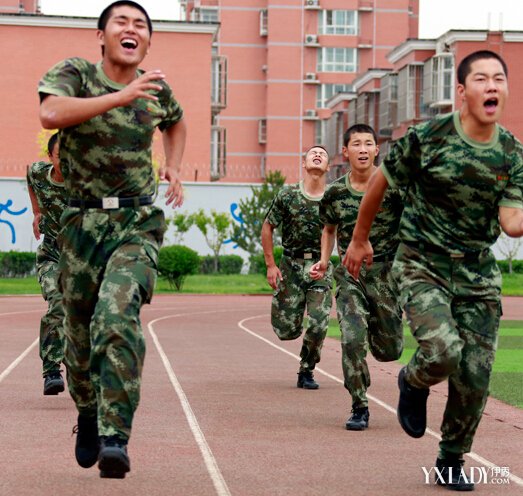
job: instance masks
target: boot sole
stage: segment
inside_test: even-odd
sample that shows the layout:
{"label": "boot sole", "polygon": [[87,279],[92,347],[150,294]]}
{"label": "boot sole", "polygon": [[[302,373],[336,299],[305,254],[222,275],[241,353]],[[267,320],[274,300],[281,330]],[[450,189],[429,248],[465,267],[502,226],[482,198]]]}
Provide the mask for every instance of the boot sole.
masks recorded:
{"label": "boot sole", "polygon": [[55,383],[51,383],[45,388],[44,389],[43,394],[46,395],[57,395],[65,390],[64,384],[63,381],[56,381]]}
{"label": "boot sole", "polygon": [[99,462],[98,466],[100,470],[100,478],[112,478],[121,479],[125,478],[126,473],[130,471],[130,462],[128,457],[120,448],[109,446],[111,447],[104,447],[100,453]]}
{"label": "boot sole", "polygon": [[366,425],[360,426],[348,426],[350,425],[346,424],[346,430],[355,431],[362,431],[367,429],[368,427],[368,422]]}

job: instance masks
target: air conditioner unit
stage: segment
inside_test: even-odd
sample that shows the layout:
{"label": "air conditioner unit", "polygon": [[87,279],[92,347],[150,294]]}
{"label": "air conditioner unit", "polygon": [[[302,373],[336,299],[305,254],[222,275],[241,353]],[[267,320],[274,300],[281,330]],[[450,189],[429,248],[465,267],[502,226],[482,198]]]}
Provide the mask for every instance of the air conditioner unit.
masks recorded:
{"label": "air conditioner unit", "polygon": [[312,109],[309,109],[305,111],[304,118],[307,120],[317,120],[318,118],[318,116],[316,110]]}
{"label": "air conditioner unit", "polygon": [[318,46],[318,36],[314,34],[307,34],[305,37],[305,44],[309,46]]}
{"label": "air conditioner unit", "polygon": [[318,78],[316,78],[316,73],[312,72],[309,72],[305,74],[305,80],[308,81],[314,81]]}
{"label": "air conditioner unit", "polygon": [[304,4],[306,9],[319,9],[319,0],[305,0]]}

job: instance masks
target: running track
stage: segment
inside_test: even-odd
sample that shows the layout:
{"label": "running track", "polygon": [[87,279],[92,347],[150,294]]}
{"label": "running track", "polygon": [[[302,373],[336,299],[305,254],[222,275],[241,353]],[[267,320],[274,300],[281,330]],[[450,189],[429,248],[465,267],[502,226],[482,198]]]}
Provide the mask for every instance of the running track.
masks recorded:
{"label": "running track", "polygon": [[[421,467],[433,467],[437,449],[437,438],[445,397],[444,384],[433,389],[429,399],[429,431],[417,441],[404,434],[395,417],[398,363],[380,364],[371,360],[370,427],[366,432],[349,432],[343,428],[350,409],[349,396],[342,386],[339,343],[328,338],[316,376],[322,387],[314,392],[295,388],[300,341],[280,343],[269,328],[269,296],[169,296],[159,295],[142,312],[142,322],[148,345],[143,381],[141,403],[136,416],[129,451],[132,471],[125,480],[99,479],[97,467],[86,470],[76,465],[73,452],[75,439],[70,432],[77,419],[74,405],[66,392],[56,397],[43,397],[37,342],[39,320],[46,307],[41,297],[0,297],[0,496],[166,495],[197,496],[215,495],[264,496],[410,495],[451,493],[425,482]],[[490,398],[467,466],[509,467],[510,484],[497,485],[490,483],[477,486],[475,494],[508,496],[523,493],[523,412]],[[505,318],[523,318],[523,301],[514,298],[504,301]]]}

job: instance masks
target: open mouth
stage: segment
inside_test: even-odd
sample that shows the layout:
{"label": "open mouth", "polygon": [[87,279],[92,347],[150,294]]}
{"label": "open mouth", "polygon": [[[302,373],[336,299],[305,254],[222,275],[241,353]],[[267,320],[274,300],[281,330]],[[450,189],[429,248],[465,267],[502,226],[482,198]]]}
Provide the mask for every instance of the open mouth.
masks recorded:
{"label": "open mouth", "polygon": [[136,40],[129,38],[125,38],[121,40],[121,45],[126,49],[133,50],[137,48],[138,44]]}
{"label": "open mouth", "polygon": [[495,98],[491,98],[487,99],[484,103],[484,106],[488,113],[493,113],[495,112],[498,105],[498,99],[494,97]]}
{"label": "open mouth", "polygon": [[367,162],[369,157],[367,156],[360,156],[359,158],[358,156],[358,161],[364,164]]}
{"label": "open mouth", "polygon": [[317,165],[321,165],[322,163],[322,162],[321,158],[314,158],[313,161],[314,164]]}

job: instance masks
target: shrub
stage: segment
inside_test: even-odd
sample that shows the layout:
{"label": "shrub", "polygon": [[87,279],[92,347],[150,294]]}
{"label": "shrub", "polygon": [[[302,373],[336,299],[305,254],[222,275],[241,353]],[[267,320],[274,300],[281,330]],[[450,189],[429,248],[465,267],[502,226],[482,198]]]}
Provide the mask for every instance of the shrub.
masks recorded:
{"label": "shrub", "polygon": [[165,247],[160,249],[159,254],[158,270],[161,276],[167,279],[172,288],[181,291],[186,276],[197,273],[200,265],[200,258],[197,252],[187,247],[180,245],[174,245]]}
{"label": "shrub", "polygon": [[[523,273],[523,260],[512,260],[512,269],[513,273]],[[502,273],[509,273],[509,261],[507,260],[498,260],[497,263]]]}
{"label": "shrub", "polygon": [[25,277],[35,273],[36,261],[36,256],[34,252],[26,252],[10,251],[8,252],[0,253],[0,277]]}
{"label": "shrub", "polygon": [[[243,266],[243,258],[238,255],[220,255],[218,261],[218,274],[240,274]],[[215,273],[215,257],[210,255],[200,257],[200,268],[199,272],[203,274],[211,274]]]}

